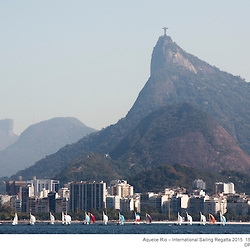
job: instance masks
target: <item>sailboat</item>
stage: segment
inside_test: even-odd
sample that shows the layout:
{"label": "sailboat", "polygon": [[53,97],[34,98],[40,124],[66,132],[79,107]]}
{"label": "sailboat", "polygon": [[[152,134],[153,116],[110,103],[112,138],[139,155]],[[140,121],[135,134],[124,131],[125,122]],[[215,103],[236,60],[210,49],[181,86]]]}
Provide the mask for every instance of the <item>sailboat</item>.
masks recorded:
{"label": "sailboat", "polygon": [[206,218],[200,211],[200,221],[202,225],[205,225],[206,223]]}
{"label": "sailboat", "polygon": [[89,224],[90,222],[90,217],[85,211],[85,224]]}
{"label": "sailboat", "polygon": [[179,213],[179,211],[178,214],[178,223],[176,224],[181,225],[183,221],[183,219],[182,217]]}
{"label": "sailboat", "polygon": [[62,213],[62,223],[64,226],[65,222],[65,216],[63,211]]}
{"label": "sailboat", "polygon": [[108,221],[108,217],[103,211],[103,221],[104,225],[107,225]]}
{"label": "sailboat", "polygon": [[48,224],[54,225],[55,219],[54,215],[50,212],[50,223]]}
{"label": "sailboat", "polygon": [[30,213],[30,220],[29,225],[34,225],[36,221],[36,220],[35,216]]}
{"label": "sailboat", "polygon": [[209,221],[211,224],[215,224],[216,221],[213,215],[211,214],[209,214]]}
{"label": "sailboat", "polygon": [[187,213],[189,212],[186,212],[187,218],[187,222],[188,220],[189,225],[192,225],[192,220],[193,222],[192,216]]}
{"label": "sailboat", "polygon": [[119,225],[123,225],[125,220],[124,216],[123,215],[119,213],[119,219],[117,224]]}
{"label": "sailboat", "polygon": [[95,216],[91,213],[90,216],[91,222],[94,223],[96,222],[96,220]]}
{"label": "sailboat", "polygon": [[135,213],[135,224],[140,224],[140,215]]}
{"label": "sailboat", "polygon": [[71,223],[71,216],[67,214],[65,214],[64,218],[65,216],[65,225],[70,225]]}
{"label": "sailboat", "polygon": [[149,224],[152,222],[152,216],[151,218],[150,214],[146,213],[146,223]]}
{"label": "sailboat", "polygon": [[13,220],[12,225],[17,225],[18,223],[18,217],[16,212]]}
{"label": "sailboat", "polygon": [[226,220],[225,215],[224,217],[220,211],[220,220],[223,226],[224,225],[226,224]]}

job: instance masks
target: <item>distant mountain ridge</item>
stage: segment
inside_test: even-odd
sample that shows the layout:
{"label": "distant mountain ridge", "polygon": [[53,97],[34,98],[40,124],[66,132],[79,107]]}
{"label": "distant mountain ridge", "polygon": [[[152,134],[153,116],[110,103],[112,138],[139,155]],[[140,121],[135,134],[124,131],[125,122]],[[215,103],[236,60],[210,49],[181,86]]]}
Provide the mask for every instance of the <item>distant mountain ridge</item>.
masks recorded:
{"label": "distant mountain ridge", "polygon": [[88,127],[81,122],[77,119],[72,117],[58,117],[52,119],[35,124],[28,127],[20,136],[16,142],[9,147],[4,150],[0,152],[0,176],[8,176],[12,175],[18,171],[26,168],[32,165],[37,161],[46,156],[54,153],[67,144],[75,143],[80,139],[88,134],[97,131],[93,129]]}
{"label": "distant mountain ridge", "polygon": [[[143,88],[140,92],[134,104],[125,117],[121,119],[115,124],[83,138],[76,143],[63,147],[56,153],[42,159],[32,166],[24,171],[17,172],[13,177],[14,178],[21,174],[25,178],[30,178],[33,174],[40,178],[58,176],[65,171],[70,171],[69,167],[75,168],[74,162],[82,162],[78,159],[85,156],[90,152],[101,155],[110,154],[111,158],[118,165],[119,173],[127,173],[134,168],[134,161],[128,170],[127,165],[128,161],[125,161],[126,156],[134,151],[136,156],[138,148],[129,146],[125,151],[120,150],[129,136],[133,142],[133,130],[141,131],[137,127],[144,118],[147,120],[150,114],[155,115],[154,113],[168,105],[178,104],[185,102],[191,103],[199,110],[203,110],[218,123],[217,131],[218,139],[217,143],[221,143],[222,151],[217,156],[221,159],[216,159],[217,165],[212,164],[215,159],[215,149],[211,148],[214,154],[210,154],[205,146],[204,135],[198,132],[189,131],[189,138],[185,136],[185,140],[196,140],[204,147],[203,156],[210,165],[211,170],[218,171],[225,162],[232,160],[238,170],[248,171],[248,156],[239,148],[237,144],[247,152],[250,153],[250,112],[248,108],[250,103],[249,94],[249,84],[239,77],[233,76],[229,73],[223,72],[192,55],[186,52],[173,42],[171,38],[167,36],[161,36],[153,50],[151,62],[151,75]],[[176,155],[181,152],[177,145],[182,146],[180,142],[184,140],[181,136],[182,132],[180,129],[179,138],[175,144],[169,145],[173,158],[172,162],[176,161]],[[145,158],[145,162],[148,162],[147,168],[150,168],[150,153],[153,148],[144,147]],[[240,154],[244,160],[240,160],[236,155],[227,158],[226,148]],[[142,170],[141,166],[144,162],[142,158],[136,162],[138,167],[138,171]],[[194,155],[192,160],[190,155],[188,162],[184,162],[184,164],[196,164]],[[220,134],[223,134],[223,141],[219,142]],[[162,137],[166,136],[167,128],[163,132]],[[137,145],[143,145],[142,141],[138,141]],[[86,166],[77,168],[86,170]],[[185,153],[192,153],[191,149]],[[96,178],[102,177],[97,174]],[[172,151],[176,148],[176,152]],[[122,152],[119,156],[118,152]],[[91,169],[93,165],[89,165]],[[139,137],[140,140],[144,139]]]}
{"label": "distant mountain ridge", "polygon": [[199,109],[194,105],[190,103],[180,103],[182,104],[169,105],[151,113],[146,117],[122,140],[119,143],[110,153],[111,159],[120,161],[134,172],[138,172],[138,170],[143,170],[153,168],[163,164],[173,165],[174,164],[181,164],[206,171],[219,172],[223,170],[227,170],[238,171],[250,174],[250,157],[240,148],[232,137],[209,115],[205,112]]}

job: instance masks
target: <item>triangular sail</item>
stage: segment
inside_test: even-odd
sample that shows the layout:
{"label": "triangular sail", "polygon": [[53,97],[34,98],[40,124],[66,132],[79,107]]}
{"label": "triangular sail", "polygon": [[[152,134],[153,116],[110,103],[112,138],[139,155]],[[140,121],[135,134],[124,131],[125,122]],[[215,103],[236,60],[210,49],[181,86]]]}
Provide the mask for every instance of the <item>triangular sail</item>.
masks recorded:
{"label": "triangular sail", "polygon": [[181,225],[183,221],[183,219],[181,215],[180,215],[178,211],[178,224]]}
{"label": "triangular sail", "polygon": [[90,217],[92,222],[95,223],[96,221],[95,217],[91,212]]}
{"label": "triangular sail", "polygon": [[227,224],[226,223],[226,220],[225,215],[224,217],[220,211],[220,220],[223,225]]}
{"label": "triangular sail", "polygon": [[54,225],[55,219],[54,215],[52,215],[51,211],[50,213],[50,224],[53,225]]}
{"label": "triangular sail", "polygon": [[108,217],[103,211],[103,222],[106,226],[108,222]]}
{"label": "triangular sail", "polygon": [[17,225],[18,223],[18,216],[16,212],[13,220],[12,225]]}
{"label": "triangular sail", "polygon": [[200,211],[200,221],[204,226],[206,223],[206,218]]}
{"label": "triangular sail", "polygon": [[62,214],[62,224],[65,224],[65,216],[63,211]]}
{"label": "triangular sail", "polygon": [[36,220],[35,216],[30,213],[30,225],[34,225],[36,221]]}
{"label": "triangular sail", "polygon": [[123,215],[119,213],[119,224],[123,225],[125,220],[124,216]]}
{"label": "triangular sail", "polygon": [[86,212],[85,214],[85,218],[86,224],[89,224],[90,222],[90,217]]}
{"label": "triangular sail", "polygon": [[66,225],[70,225],[71,223],[71,216],[67,214],[63,217],[65,217],[65,223]]}
{"label": "triangular sail", "polygon": [[209,214],[209,219],[210,223],[214,224],[216,221],[213,215],[211,214]]}
{"label": "triangular sail", "polygon": [[140,215],[135,213],[135,221],[138,225],[140,222]]}
{"label": "triangular sail", "polygon": [[146,219],[147,223],[151,223],[152,221],[152,216],[151,218],[150,214],[146,213]]}
{"label": "triangular sail", "polygon": [[189,215],[186,211],[187,217],[187,221],[188,221],[191,226],[192,224],[193,220],[191,215]]}

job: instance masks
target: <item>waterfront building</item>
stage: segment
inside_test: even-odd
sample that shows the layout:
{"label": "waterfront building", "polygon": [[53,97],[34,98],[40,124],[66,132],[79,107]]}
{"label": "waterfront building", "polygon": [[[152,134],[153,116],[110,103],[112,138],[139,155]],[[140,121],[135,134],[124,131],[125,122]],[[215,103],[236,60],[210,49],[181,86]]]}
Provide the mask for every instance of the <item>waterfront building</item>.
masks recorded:
{"label": "waterfront building", "polygon": [[133,186],[129,185],[126,180],[115,180],[111,181],[109,186],[107,190],[108,190],[108,194],[121,197],[121,198],[128,197],[132,197],[134,193]]}
{"label": "waterfront building", "polygon": [[233,195],[228,195],[227,198],[227,207],[230,212],[235,215],[246,215],[248,214],[249,206],[249,202],[245,195],[235,194]]}
{"label": "waterfront building", "polygon": [[229,183],[217,182],[216,184],[215,182],[214,189],[215,190],[214,193],[216,194],[220,193],[227,194],[234,194],[235,192],[234,187],[234,183]]}
{"label": "waterfront building", "polygon": [[109,195],[107,195],[106,200],[106,207],[110,209],[115,208],[113,209],[120,210],[120,205],[121,197],[117,196]]}
{"label": "waterfront building", "polygon": [[139,211],[138,206],[139,208],[139,204],[137,204],[134,202],[134,198],[130,198],[126,197],[127,198],[122,198],[120,201],[120,211],[122,212],[126,212],[135,211],[135,203],[137,206],[137,210],[136,208],[137,213]]}
{"label": "waterfront building", "polygon": [[204,208],[203,213],[206,214],[211,214],[215,215],[220,212],[223,214],[225,214],[227,210],[227,200],[222,197],[212,197],[206,200],[205,200],[204,204]]}
{"label": "waterfront building", "polygon": [[15,181],[11,180],[13,181],[7,181],[5,182],[6,192],[9,195],[19,195],[19,199],[20,198],[21,192],[21,188],[26,186],[27,185],[27,181],[23,181],[19,180],[20,181]]}
{"label": "waterfront building", "polygon": [[83,181],[79,182],[74,182],[70,184],[70,195],[69,206],[69,210],[73,212],[86,211],[91,211],[91,209],[94,209],[99,210],[105,208],[106,208],[106,183],[102,181],[100,182],[94,182],[96,181],[90,182]]}
{"label": "waterfront building", "polygon": [[148,209],[152,208],[158,211],[158,212],[162,212],[164,202],[166,202],[167,201],[169,196],[165,194],[148,192],[149,193],[144,193],[140,194],[140,208],[141,212],[144,211],[148,211]]}
{"label": "waterfront building", "polygon": [[209,196],[207,195],[203,196],[199,195],[191,195],[193,196],[189,197],[189,207],[188,209],[189,213],[194,214],[199,214],[200,212],[204,213],[204,205],[205,201],[209,199]]}
{"label": "waterfront building", "polygon": [[58,180],[46,179],[36,179],[34,176],[33,180],[27,182],[34,186],[34,195],[38,197],[45,195],[44,189],[45,190],[47,190],[47,195],[50,192],[58,192],[59,188],[59,182]]}

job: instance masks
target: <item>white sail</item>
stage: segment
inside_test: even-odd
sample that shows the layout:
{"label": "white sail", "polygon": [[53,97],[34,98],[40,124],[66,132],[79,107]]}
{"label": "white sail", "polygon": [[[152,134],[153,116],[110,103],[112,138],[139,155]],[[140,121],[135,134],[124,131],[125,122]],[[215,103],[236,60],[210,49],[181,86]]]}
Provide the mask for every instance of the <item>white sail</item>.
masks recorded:
{"label": "white sail", "polygon": [[63,211],[62,214],[62,224],[65,224],[65,216]]}
{"label": "white sail", "polygon": [[123,215],[119,213],[119,217],[118,224],[123,225],[125,220],[124,216]]}
{"label": "white sail", "polygon": [[67,214],[63,217],[65,217],[65,223],[66,225],[70,225],[71,223],[71,216]]}
{"label": "white sail", "polygon": [[205,225],[206,223],[206,218],[200,211],[200,220],[201,224]]}
{"label": "white sail", "polygon": [[85,211],[85,218],[86,224],[89,224],[90,222],[90,217]]}
{"label": "white sail", "polygon": [[183,221],[183,219],[181,215],[180,215],[178,211],[178,224],[181,225]]}
{"label": "white sail", "polygon": [[18,223],[18,217],[16,212],[13,220],[12,225],[17,225]]}
{"label": "white sail", "polygon": [[35,216],[30,213],[30,225],[34,225],[36,221],[36,220]]}
{"label": "white sail", "polygon": [[186,211],[187,217],[187,221],[188,221],[191,226],[192,224],[193,219],[192,219],[191,215],[189,215]]}
{"label": "white sail", "polygon": [[108,221],[108,217],[103,211],[103,221],[104,225],[107,225]]}
{"label": "white sail", "polygon": [[54,225],[55,219],[54,215],[52,215],[51,211],[50,213],[50,224],[53,225]]}

